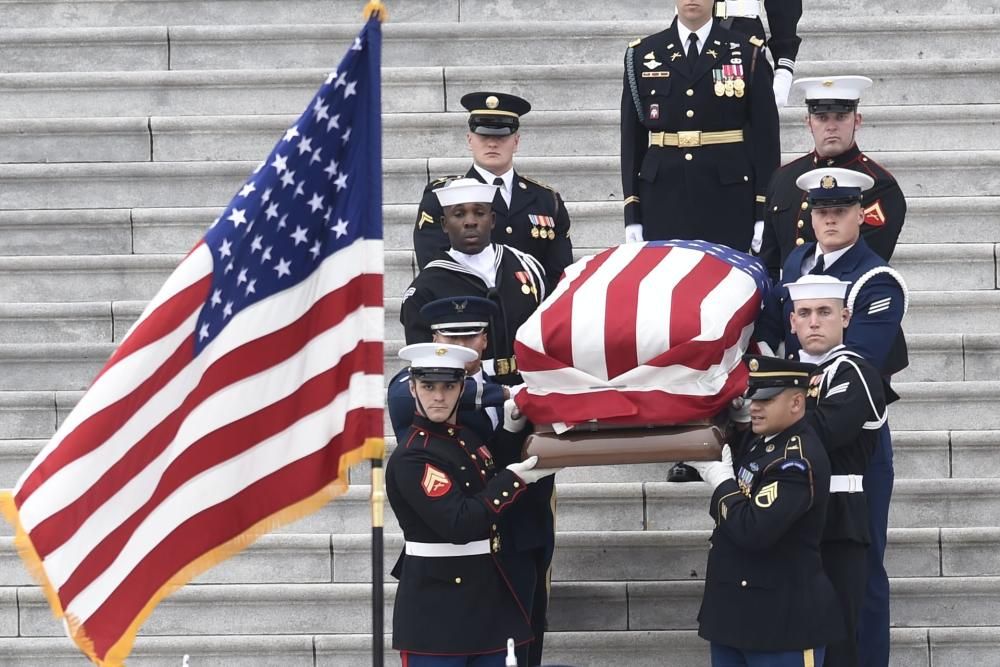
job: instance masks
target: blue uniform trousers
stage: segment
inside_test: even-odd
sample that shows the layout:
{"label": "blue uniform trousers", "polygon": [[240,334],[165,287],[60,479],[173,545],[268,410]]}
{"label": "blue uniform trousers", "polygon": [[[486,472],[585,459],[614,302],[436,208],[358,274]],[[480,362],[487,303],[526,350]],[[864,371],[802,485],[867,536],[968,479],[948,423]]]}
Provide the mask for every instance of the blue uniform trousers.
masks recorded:
{"label": "blue uniform trousers", "polygon": [[825,652],[824,646],[812,649],[779,652],[745,651],[713,642],[710,646],[712,667],[820,667],[823,663]]}
{"label": "blue uniform trousers", "polygon": [[401,652],[402,667],[505,667],[506,651],[497,653],[467,656],[445,656],[423,655],[405,652]]}
{"label": "blue uniform trousers", "polygon": [[868,549],[867,583],[864,602],[858,624],[858,653],[862,667],[887,667],[889,662],[890,640],[889,582],[884,564],[889,506],[894,482],[893,455],[890,429],[888,422],[881,427],[877,446],[864,479],[864,488],[868,503],[871,543]]}

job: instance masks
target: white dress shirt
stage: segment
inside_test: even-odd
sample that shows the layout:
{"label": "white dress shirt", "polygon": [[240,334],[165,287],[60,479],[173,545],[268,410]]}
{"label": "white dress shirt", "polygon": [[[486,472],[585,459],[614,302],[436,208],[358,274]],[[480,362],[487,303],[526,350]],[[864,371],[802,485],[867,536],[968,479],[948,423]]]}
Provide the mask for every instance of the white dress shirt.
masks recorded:
{"label": "white dress shirt", "polygon": [[490,172],[474,163],[474,168],[487,184],[493,184],[497,176],[503,180],[503,185],[499,186],[500,193],[509,209],[512,193],[514,171],[512,167],[503,174],[497,175]]}
{"label": "white dress shirt", "polygon": [[711,17],[704,25],[695,31],[692,31],[685,26],[678,20],[677,25],[682,51],[686,54],[689,44],[688,40],[690,34],[693,32],[698,36],[697,47],[700,56],[711,31],[713,23]]}

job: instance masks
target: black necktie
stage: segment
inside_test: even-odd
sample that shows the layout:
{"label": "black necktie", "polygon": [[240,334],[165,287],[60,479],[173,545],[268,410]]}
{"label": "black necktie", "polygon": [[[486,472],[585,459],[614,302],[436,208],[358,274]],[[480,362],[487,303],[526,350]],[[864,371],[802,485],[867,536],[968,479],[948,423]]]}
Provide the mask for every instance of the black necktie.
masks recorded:
{"label": "black necktie", "polygon": [[500,177],[496,177],[493,181],[493,185],[498,186],[502,188],[504,187],[504,180]]}
{"label": "black necktie", "polygon": [[698,37],[695,32],[690,33],[688,38],[689,42],[687,53],[687,59],[692,68],[693,68],[699,56],[698,48],[697,47]]}
{"label": "black necktie", "polygon": [[823,273],[825,266],[824,255],[821,253],[817,260],[815,265],[809,273],[811,275],[818,275]]}

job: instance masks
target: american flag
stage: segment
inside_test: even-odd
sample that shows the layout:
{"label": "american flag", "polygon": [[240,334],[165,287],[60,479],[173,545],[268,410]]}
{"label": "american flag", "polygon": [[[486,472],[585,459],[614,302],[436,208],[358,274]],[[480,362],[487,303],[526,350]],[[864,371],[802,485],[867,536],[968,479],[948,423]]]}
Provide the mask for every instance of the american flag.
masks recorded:
{"label": "american flag", "polygon": [[526,388],[515,396],[519,408],[535,423],[573,424],[594,420],[617,425],[677,424],[708,419],[719,413],[747,387],[747,372],[741,361],[769,285],[765,269],[755,258],[729,248],[700,241],[663,241],[619,246],[580,260],[569,267],[553,294],[516,333],[515,354]]}
{"label": "american flag", "polygon": [[383,351],[380,71],[381,31],[378,17],[372,17],[310,103],[156,295],[66,421],[4,499],[4,512],[16,527],[19,550],[42,583],[53,608],[81,649],[100,665],[121,665],[140,626],[162,597],[272,528],[312,512],[346,487],[346,469],[358,460],[382,457]]}

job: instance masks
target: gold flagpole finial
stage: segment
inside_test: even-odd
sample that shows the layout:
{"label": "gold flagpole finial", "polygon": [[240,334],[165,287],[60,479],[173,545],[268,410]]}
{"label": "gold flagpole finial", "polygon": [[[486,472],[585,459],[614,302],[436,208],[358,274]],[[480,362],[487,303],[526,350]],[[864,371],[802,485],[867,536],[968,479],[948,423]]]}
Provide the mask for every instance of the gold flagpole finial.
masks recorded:
{"label": "gold flagpole finial", "polygon": [[363,12],[363,18],[367,20],[375,16],[379,21],[384,23],[388,18],[388,12],[384,4],[381,0],[369,0],[365,6]]}

